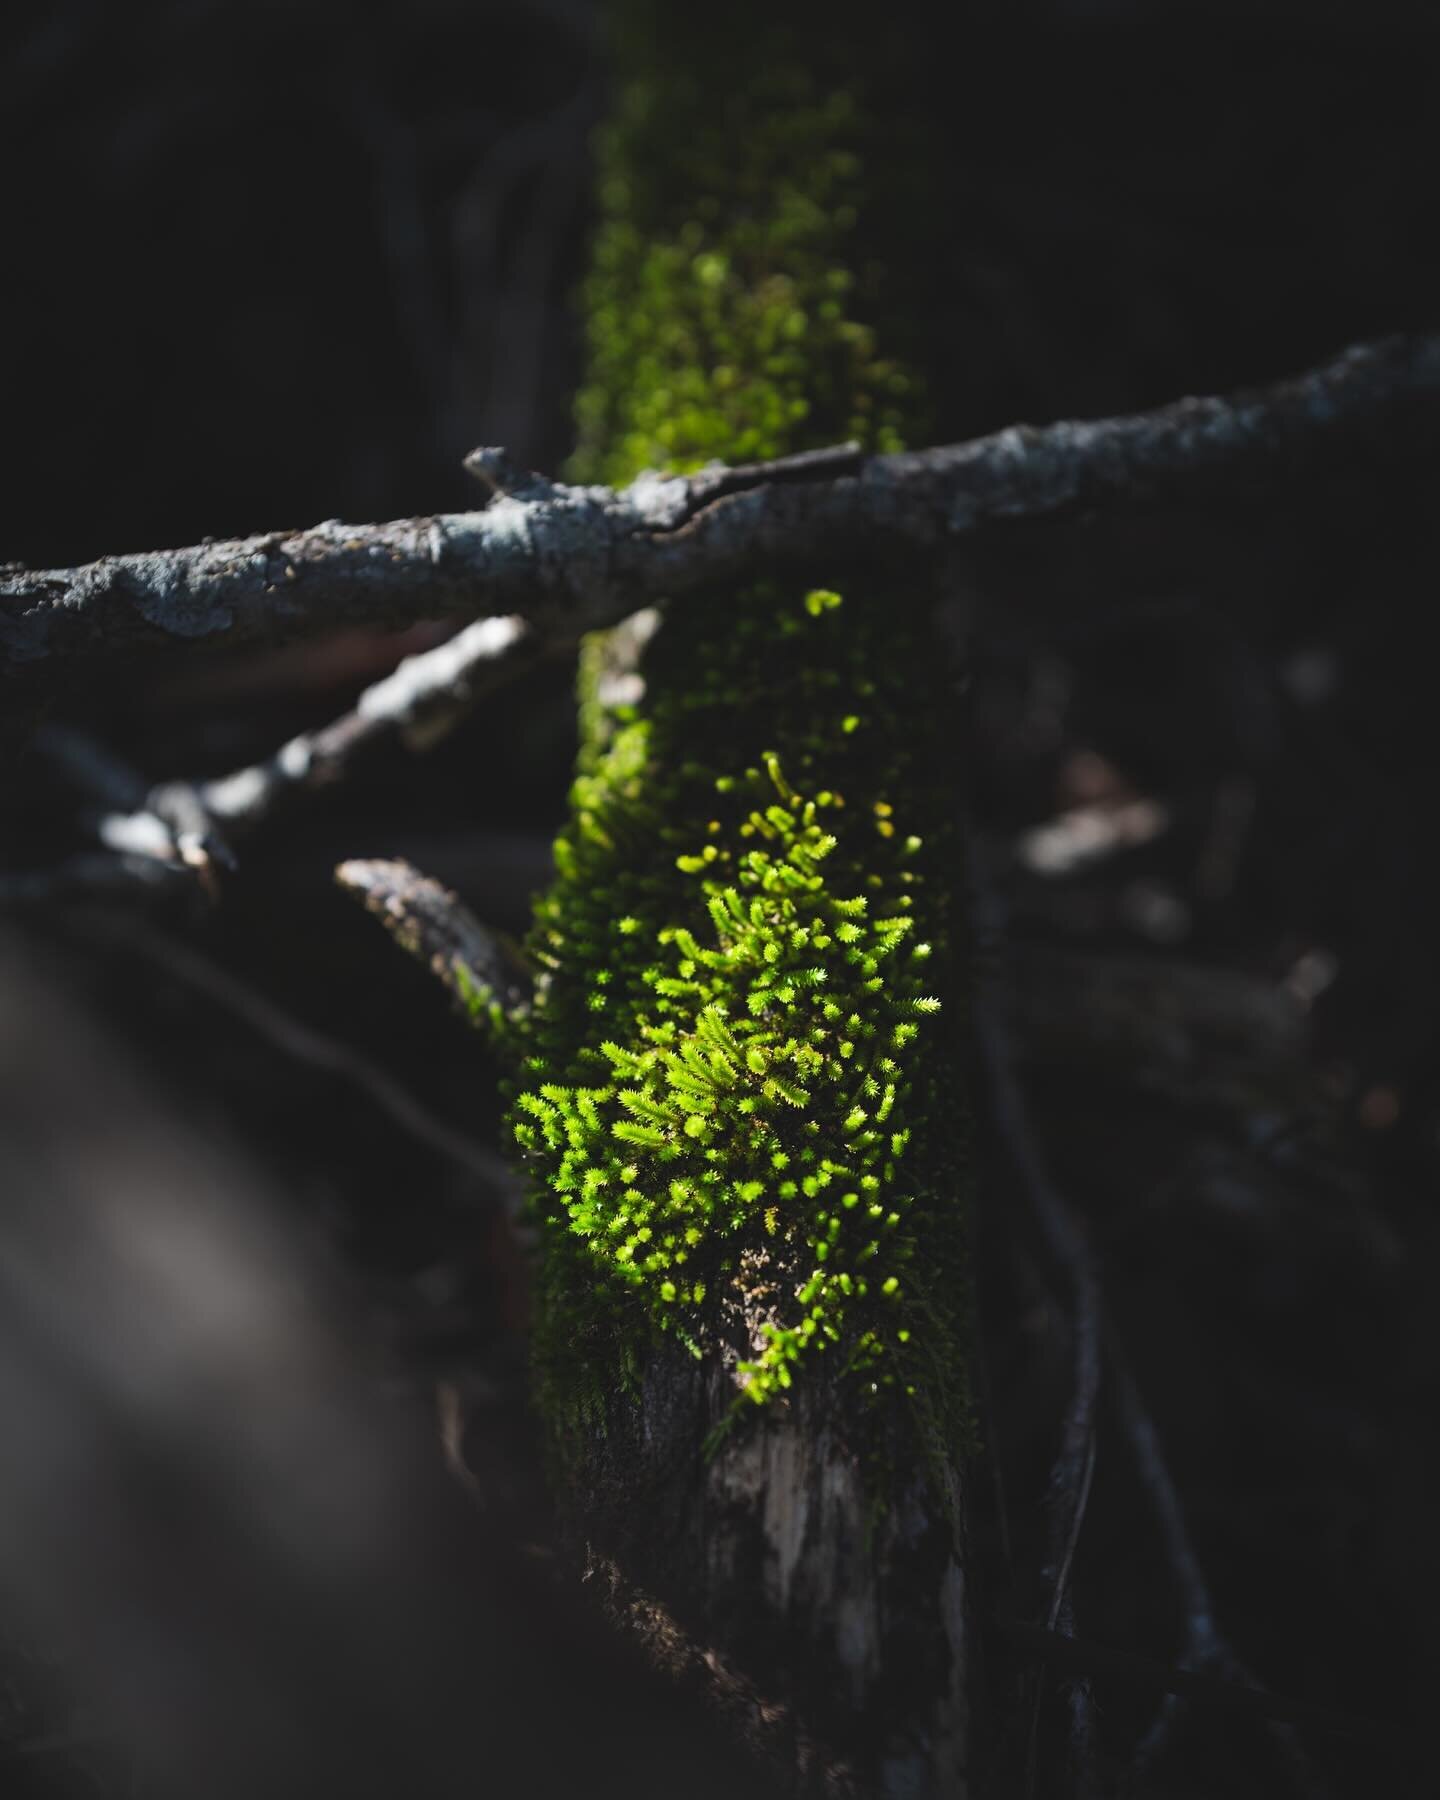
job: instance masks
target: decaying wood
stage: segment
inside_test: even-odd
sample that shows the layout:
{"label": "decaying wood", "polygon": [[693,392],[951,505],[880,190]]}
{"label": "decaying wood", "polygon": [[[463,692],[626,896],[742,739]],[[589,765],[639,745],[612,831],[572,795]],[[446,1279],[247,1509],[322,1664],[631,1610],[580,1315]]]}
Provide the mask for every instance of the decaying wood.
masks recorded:
{"label": "decaying wood", "polygon": [[[854,1393],[841,1394],[813,1374],[797,1392],[722,1434],[713,1456],[701,1448],[732,1415],[737,1394],[734,1354],[697,1360],[668,1342],[648,1355],[636,1392],[606,1388],[603,1421],[590,1415],[565,1436],[560,1500],[566,1548],[606,1613],[677,1685],[704,1698],[792,1795],[838,1797],[963,1796],[966,1790],[970,1659],[960,1464],[890,1471],[878,1488],[856,1442]],[[356,861],[341,865],[336,877],[454,992],[456,961],[515,1002],[524,998],[524,978],[489,932],[446,889],[402,863]]]}
{"label": "decaying wood", "polygon": [[967,1793],[973,1639],[970,1628],[960,1468],[897,1470],[886,1504],[877,1508],[856,1441],[854,1396],[843,1397],[816,1377],[727,1436],[708,1461],[698,1448],[734,1405],[734,1380],[714,1357],[700,1364],[679,1347],[656,1353],[645,1369],[638,1398],[622,1395],[566,1443],[565,1517],[571,1548],[610,1615],[644,1643],[663,1670],[700,1689],[793,1795],[960,1799]]}
{"label": "decaying wood", "polygon": [[[603,1422],[590,1416],[566,1437],[561,1521],[570,1554],[607,1613],[677,1685],[700,1694],[775,1775],[784,1791],[799,1796],[963,1796],[966,1791],[971,1643],[962,1538],[964,1509],[959,1461],[887,1472],[878,1488],[856,1438],[855,1394],[841,1394],[818,1377],[721,1436],[713,1456],[701,1448],[731,1416],[737,1396],[734,1355],[697,1360],[668,1343],[648,1356],[637,1392],[607,1392]],[[515,1003],[524,997],[524,974],[450,892],[404,864],[358,861],[340,865],[336,877],[454,992],[456,961]]]}

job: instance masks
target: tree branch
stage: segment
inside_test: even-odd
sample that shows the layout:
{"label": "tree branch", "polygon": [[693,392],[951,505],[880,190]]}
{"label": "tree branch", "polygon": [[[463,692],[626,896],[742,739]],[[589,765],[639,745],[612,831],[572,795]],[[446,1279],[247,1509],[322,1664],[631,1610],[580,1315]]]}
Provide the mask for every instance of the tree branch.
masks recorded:
{"label": "tree branch", "polygon": [[235,866],[228,838],[261,826],[284,802],[341,779],[367,750],[394,737],[416,751],[430,748],[468,715],[478,700],[531,665],[552,645],[522,619],[503,617],[478,620],[434,648],[403,660],[391,673],[362,692],[354,707],[323,727],[295,735],[264,761],[201,782],[171,781],[154,786],[103,745],[73,727],[45,725],[35,735],[34,748],[101,809],[91,822],[103,851],[82,854],[49,871],[0,871],[0,907],[43,904],[89,891],[122,892],[137,885],[161,892],[170,874],[190,872],[214,898],[216,864]]}
{"label": "tree branch", "polygon": [[[1049,1485],[1051,1513],[1045,1574],[1052,1586],[1044,1630],[1074,1636],[1074,1611],[1068,1584],[1088,1507],[1096,1455],[1096,1421],[1103,1366],[1101,1350],[1102,1295],[1098,1268],[1087,1236],[1056,1185],[1029,1122],[1025,1096],[1017,1074],[1017,1054],[1008,1023],[989,981],[977,982],[973,1007],[974,1028],[990,1104],[990,1115],[1051,1257],[1064,1276],[1069,1290],[1072,1343],[1072,1383]],[[981,845],[971,840],[971,916],[978,942],[993,945],[1002,940],[1003,911],[998,892],[990,882]],[[1083,1770],[1088,1754],[1091,1700],[1083,1680],[1071,1690],[1071,1752]],[[1044,1695],[1044,1683],[1037,1680],[1031,1699],[1024,1790],[1029,1800],[1038,1792],[1040,1719]]]}
{"label": "tree branch", "polygon": [[[1155,1518],[1183,1611],[1184,1639],[1185,1680],[1166,1680],[1167,1698],[1157,1718],[1137,1747],[1132,1775],[1142,1776],[1162,1753],[1185,1700],[1204,1671],[1219,1671],[1235,1694],[1252,1691],[1299,1792],[1322,1793],[1293,1721],[1305,1712],[1260,1694],[1253,1676],[1221,1632],[1214,1605],[1157,1432],[1129,1366],[1112,1320],[1106,1316],[1098,1271],[1086,1231],[1052,1176],[1040,1147],[1017,1068],[1018,1056],[1011,1023],[995,992],[993,957],[1004,938],[1004,903],[986,865],[981,844],[973,842],[971,908],[977,941],[990,952],[991,980],[978,983],[974,1013],[980,1059],[987,1077],[994,1123],[1048,1257],[1070,1290],[1075,1374],[1051,1490],[1070,1528],[1045,1627],[1007,1623],[1006,1634],[1076,1672],[1118,1672],[1124,1656],[1104,1652],[1099,1663],[1084,1656],[1064,1664],[1065,1648],[1074,1638],[1073,1619],[1064,1606],[1064,1582],[1085,1508],[1091,1459],[1081,1452],[1093,1443],[1100,1377],[1107,1363],[1119,1421]],[[1038,1706],[1032,1717],[1027,1774],[1033,1792],[1036,1766]],[[1056,1520],[1052,1519],[1051,1560],[1057,1543]]]}
{"label": "tree branch", "polygon": [[1134,1686],[1154,1688],[1219,1709],[1275,1724],[1301,1725],[1327,1735],[1346,1738],[1403,1754],[1409,1749],[1404,1728],[1324,1706],[1276,1695],[1250,1682],[1214,1677],[1183,1666],[1166,1665],[1139,1654],[1112,1648],[1040,1627],[1018,1618],[1000,1617],[995,1621],[1003,1638],[1018,1651],[1072,1674],[1110,1678]]}
{"label": "tree branch", "polygon": [[217,641],[232,645],[325,632],[342,623],[393,623],[440,615],[515,614],[568,635],[612,624],[647,601],[683,596],[778,563],[833,555],[876,538],[930,549],[990,522],[1244,486],[1336,455],[1391,453],[1440,440],[1440,336],[1395,338],[1354,348],[1298,378],[1224,399],[1186,399],[1153,412],[1101,421],[1012,428],[968,444],[859,458],[851,448],[745,468],[703,470],[691,477],[644,474],[624,490],[569,486],[512,470],[501,452],[476,452],[469,465],[497,490],[484,510],[366,525],[339,522],[168,551],[109,557],[80,568],[36,572],[10,567],[0,578],[0,670]]}
{"label": "tree branch", "polygon": [[477,701],[538,661],[548,646],[540,634],[518,616],[481,618],[435,647],[402,660],[392,672],[366,689],[351,710],[324,726],[292,737],[265,761],[194,785],[192,791],[206,814],[234,831],[260,825],[280,804],[299,793],[340,780],[360,754],[395,736],[412,750],[428,750],[468,715]]}
{"label": "tree branch", "polygon": [[505,944],[476,919],[455,894],[402,860],[350,859],[335,869],[336,882],[374,914],[402,948],[426,964],[456,997],[467,1003],[475,993],[483,989],[508,1012],[528,1006],[533,996],[529,974]]}

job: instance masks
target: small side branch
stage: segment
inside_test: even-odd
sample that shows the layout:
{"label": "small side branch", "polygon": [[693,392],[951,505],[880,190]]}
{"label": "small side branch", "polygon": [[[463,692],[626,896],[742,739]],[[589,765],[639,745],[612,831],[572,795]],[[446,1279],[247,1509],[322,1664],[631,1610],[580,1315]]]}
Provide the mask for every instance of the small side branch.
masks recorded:
{"label": "small side branch", "polygon": [[[1073,1384],[1051,1485],[1058,1510],[1050,1534],[1053,1565],[1062,1521],[1068,1524],[1045,1627],[1008,1620],[1002,1628],[1013,1642],[1074,1673],[1080,1684],[1091,1673],[1143,1678],[1144,1660],[1091,1647],[1072,1653],[1074,1615],[1067,1604],[1066,1583],[1093,1473],[1095,1419],[1102,1377],[1108,1367],[1118,1423],[1156,1522],[1184,1618],[1183,1667],[1159,1682],[1167,1696],[1154,1723],[1136,1748],[1132,1776],[1141,1777],[1162,1753],[1187,1699],[1199,1693],[1267,1719],[1274,1744],[1299,1792],[1320,1793],[1296,1726],[1313,1722],[1320,1710],[1285,1703],[1263,1693],[1224,1635],[1161,1443],[1112,1321],[1105,1314],[1098,1269],[1082,1223],[1047,1168],[1017,1071],[1018,1053],[993,984],[982,983],[977,995],[976,1029],[995,1125],[1050,1262],[1068,1287],[1073,1328]],[[978,938],[994,952],[1003,938],[1003,903],[976,844],[972,846],[972,913]],[[1033,1792],[1036,1767],[1036,1716],[1032,1716],[1028,1774]]]}
{"label": "small side branch", "polygon": [[476,702],[538,661],[548,646],[540,633],[518,616],[481,618],[436,647],[402,660],[390,674],[364,691],[353,709],[319,729],[293,737],[265,761],[201,783],[192,790],[207,816],[241,832],[262,823],[282,804],[301,793],[339,781],[358,758],[385,741],[397,738],[414,751],[429,749],[472,712]]}
{"label": "small side branch", "polygon": [[1054,1632],[1022,1620],[1007,1617],[997,1620],[998,1631],[1017,1650],[1073,1675],[1111,1678],[1130,1686],[1158,1690],[1220,1710],[1277,1725],[1302,1726],[1328,1736],[1350,1739],[1403,1755],[1410,1750],[1401,1728],[1332,1708],[1293,1700],[1247,1682],[1199,1673],[1188,1667],[1161,1664],[1147,1657]]}
{"label": "small side branch", "polygon": [[640,605],[694,594],[787,561],[822,559],[878,539],[933,549],[993,521],[1235,489],[1299,474],[1336,456],[1412,456],[1440,441],[1440,336],[1397,338],[1355,348],[1297,378],[1228,398],[1186,399],[1152,412],[1100,421],[1017,427],[962,445],[858,458],[853,447],[686,477],[644,474],[624,490],[564,485],[512,468],[501,452],[476,452],[468,462],[493,490],[484,510],[364,525],[331,521],[303,530],[101,560],[83,567],[39,572],[11,567],[0,575],[0,672],[217,641],[230,645],[324,633],[343,623],[397,624],[423,617],[514,614],[570,636],[613,624]]}
{"label": "small side branch", "polygon": [[[144,776],[103,744],[76,728],[51,725],[40,728],[34,749],[95,808],[90,821],[103,852],[89,859],[94,870],[108,869],[108,877],[99,884],[120,887],[135,876],[153,882],[160,879],[160,871],[146,866],[155,863],[176,872],[190,871],[209,887],[213,885],[214,864],[233,867],[234,855],[192,788],[180,782],[151,788]],[[0,897],[7,890],[0,881]]]}
{"label": "small side branch", "polygon": [[454,894],[404,861],[353,859],[338,866],[335,879],[373,914],[403,949],[427,964],[448,989],[472,1010],[492,1000],[507,1017],[528,1006],[531,996],[530,978],[516,956],[468,910]]}
{"label": "small side branch", "polygon": [[436,647],[403,660],[390,674],[364,691],[352,709],[318,730],[298,734],[262,762],[205,781],[151,784],[109,749],[75,728],[47,724],[36,735],[34,749],[93,804],[92,828],[100,847],[51,870],[0,873],[0,907],[33,905],[77,894],[174,887],[168,876],[191,874],[214,896],[216,869],[236,863],[230,842],[264,824],[277,810],[300,796],[341,780],[361,757],[387,740],[398,739],[414,751],[428,750],[467,716],[479,700],[529,667],[551,647],[524,619],[504,617],[476,621]]}

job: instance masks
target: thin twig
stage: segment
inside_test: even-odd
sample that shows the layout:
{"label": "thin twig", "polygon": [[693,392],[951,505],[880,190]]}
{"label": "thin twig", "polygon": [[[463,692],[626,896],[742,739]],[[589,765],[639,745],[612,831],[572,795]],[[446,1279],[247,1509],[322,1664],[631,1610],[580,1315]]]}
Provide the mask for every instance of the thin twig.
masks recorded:
{"label": "thin twig", "polygon": [[[1218,1670],[1243,1691],[1257,1689],[1252,1675],[1219,1631],[1213,1604],[1157,1434],[1129,1368],[1112,1321],[1105,1316],[1098,1280],[1085,1234],[1045,1165],[1018,1078],[1003,1010],[982,983],[976,1004],[976,1030],[991,1090],[995,1121],[1049,1254],[1070,1285],[1080,1352],[1062,1454],[1054,1478],[1065,1492],[1074,1467],[1075,1435],[1087,1414],[1092,1434],[1103,1342],[1121,1428],[1152,1506],[1184,1614],[1183,1662],[1194,1670]],[[992,944],[1001,940],[1003,905],[985,866],[982,845],[972,844],[973,909],[978,931]],[[1291,1723],[1272,1713],[1270,1732],[1298,1787],[1311,1796],[1325,1791]],[[1134,1774],[1149,1766],[1163,1750],[1188,1688],[1172,1686],[1160,1714],[1136,1751]],[[1066,1624],[1061,1581],[1057,1581],[1049,1625]],[[1035,1721],[1032,1717],[1030,1776],[1035,1774]]]}
{"label": "thin twig", "polygon": [[[1106,1343],[1117,1417],[1135,1464],[1136,1471],[1150,1501],[1172,1577],[1178,1590],[1183,1616],[1182,1665],[1186,1670],[1216,1672],[1241,1690],[1260,1691],[1255,1676],[1218,1627],[1214,1603],[1185,1518],[1183,1504],[1166,1461],[1158,1433],[1112,1327],[1107,1320]],[[1296,1725],[1315,1720],[1275,1713],[1271,1715],[1271,1738],[1300,1792],[1314,1797],[1327,1790],[1298,1736]],[[1161,1756],[1182,1716],[1186,1695],[1184,1688],[1170,1688],[1154,1720],[1137,1745],[1131,1761],[1130,1781],[1138,1783]]]}
{"label": "thin twig", "polygon": [[[233,867],[234,857],[225,838],[189,784],[169,783],[154,787],[115,752],[77,727],[47,724],[37,732],[33,749],[100,809],[92,821],[96,839],[107,850],[141,865],[148,860],[195,873],[208,888],[213,882],[214,866]],[[111,871],[117,886],[123,877],[119,871]]]}
{"label": "thin twig", "polygon": [[387,1072],[362,1054],[305,1024],[191,946],[131,920],[121,924],[109,918],[96,928],[233,1014],[293,1060],[341,1077],[356,1086],[411,1136],[476,1177],[512,1218],[519,1211],[516,1180],[502,1156],[443,1121]]}
{"label": "thin twig", "polygon": [[1261,477],[1290,479],[1341,453],[1373,459],[1415,454],[1440,436],[1440,337],[1412,337],[1359,346],[1300,377],[1225,399],[1185,399],[1153,412],[1101,421],[1012,428],[967,444],[865,458],[856,469],[789,478],[784,459],[753,486],[744,470],[688,477],[645,474],[622,491],[533,480],[478,511],[364,525],[331,521],[303,530],[101,560],[85,567],[37,572],[11,568],[0,579],[0,668],[86,661],[142,650],[315,635],[344,622],[393,623],[441,615],[516,614],[571,636],[610,624],[648,602],[723,591],[725,583],[781,561],[831,562],[879,539],[932,551],[989,522],[1252,487]]}
{"label": "thin twig", "polygon": [[1097,1437],[1092,1427],[1088,1437],[1081,1473],[1055,1583],[1047,1625],[1052,1631],[1061,1620],[1075,1554],[1088,1507],[1097,1456]]}
{"label": "thin twig", "polygon": [[1332,1708],[1286,1698],[1246,1682],[1219,1678],[1181,1666],[1163,1664],[1133,1652],[1118,1650],[1041,1627],[1020,1619],[1002,1617],[995,1621],[1002,1636],[1016,1649],[1056,1668],[1082,1675],[1112,1678],[1130,1685],[1159,1689],[1218,1709],[1285,1726],[1301,1725],[1324,1734],[1366,1743],[1394,1752],[1406,1751],[1403,1729]]}
{"label": "thin twig", "polygon": [[343,779],[365,753],[394,738],[414,750],[427,750],[471,713],[479,699],[530,668],[550,647],[534,628],[516,617],[478,620],[436,647],[408,658],[361,694],[354,707],[325,727],[293,737],[267,760],[216,778],[151,785],[115,753],[75,727],[46,725],[36,734],[35,749],[101,808],[92,825],[102,849],[45,871],[0,873],[0,906],[21,906],[87,891],[163,890],[167,873],[193,872],[213,899],[216,867],[234,867],[230,839],[264,824],[283,804]]}
{"label": "thin twig", "polygon": [[[988,1086],[991,1115],[1049,1251],[1069,1285],[1073,1367],[1071,1396],[1063,1420],[1060,1449],[1051,1476],[1052,1504],[1049,1571],[1053,1583],[1046,1628],[1069,1632],[1074,1622],[1068,1584],[1089,1500],[1096,1455],[1096,1421],[1101,1381],[1101,1295],[1098,1271],[1087,1238],[1051,1177],[1029,1121],[1008,1025],[990,984],[978,982],[974,1011],[976,1034]],[[972,913],[978,932],[989,942],[999,941],[1001,929],[999,902],[984,872],[982,846],[971,843]],[[1039,1722],[1044,1686],[1037,1681],[1031,1711],[1027,1755],[1027,1791],[1033,1795],[1038,1777]],[[1078,1689],[1074,1697],[1076,1741],[1082,1747],[1088,1740],[1088,1695]]]}
{"label": "thin twig", "polygon": [[538,632],[521,618],[508,616],[480,619],[437,646],[402,660],[392,672],[363,692],[352,709],[322,728],[295,736],[263,762],[194,785],[193,792],[206,813],[233,831],[245,831],[265,821],[285,800],[339,781],[362,754],[393,738],[414,750],[429,749],[470,714],[478,700],[534,665],[548,647]]}

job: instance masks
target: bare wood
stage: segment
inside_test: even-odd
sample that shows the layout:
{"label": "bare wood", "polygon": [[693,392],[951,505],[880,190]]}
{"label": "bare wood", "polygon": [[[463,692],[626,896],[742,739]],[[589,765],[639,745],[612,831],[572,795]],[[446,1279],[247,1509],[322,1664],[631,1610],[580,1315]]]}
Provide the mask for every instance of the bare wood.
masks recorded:
{"label": "bare wood", "polygon": [[513,470],[500,451],[475,452],[469,463],[496,491],[484,510],[364,525],[337,522],[175,550],[107,557],[83,567],[48,571],[9,568],[0,579],[0,669],[89,661],[117,654],[313,635],[350,623],[398,624],[428,616],[514,614],[567,636],[610,625],[648,601],[679,598],[778,563],[833,559],[877,538],[932,549],[993,521],[1145,501],[1287,478],[1333,456],[1409,453],[1440,438],[1440,335],[1360,345],[1299,377],[1228,398],[1186,399],[1149,413],[1098,421],[1015,427],[966,444],[857,459],[852,448],[686,477],[645,473],[624,490],[570,486]]}
{"label": "bare wood", "polygon": [[566,1469],[562,1523],[570,1550],[609,1615],[640,1639],[660,1669],[701,1691],[795,1800],[897,1800],[913,1795],[963,1800],[969,1787],[970,1693],[975,1673],[961,1467],[899,1470],[887,1504],[878,1514],[855,1435],[854,1398],[818,1378],[726,1438],[708,1459],[697,1448],[730,1413],[737,1390],[717,1358],[698,1363],[680,1347],[667,1344],[650,1356],[635,1396],[616,1394],[600,1419],[564,1438]]}

